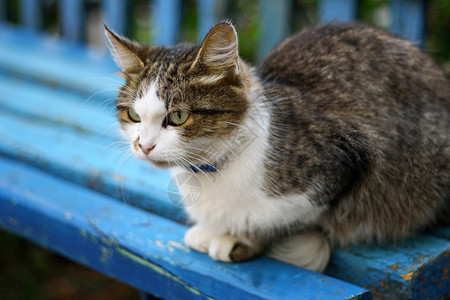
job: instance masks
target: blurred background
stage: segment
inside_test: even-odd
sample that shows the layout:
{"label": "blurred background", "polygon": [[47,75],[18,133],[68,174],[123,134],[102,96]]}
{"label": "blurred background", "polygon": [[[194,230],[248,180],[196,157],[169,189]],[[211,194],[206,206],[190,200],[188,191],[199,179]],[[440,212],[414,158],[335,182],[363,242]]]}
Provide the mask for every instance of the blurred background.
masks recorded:
{"label": "blurred background", "polygon": [[[113,28],[123,34],[142,43],[171,44],[178,42],[199,42],[215,22],[227,19],[232,21],[237,27],[240,43],[239,48],[241,56],[249,62],[256,63],[282,38],[307,26],[328,20],[330,16],[324,16],[324,9],[339,9],[340,3],[357,3],[350,10],[359,21],[387,29],[395,27],[394,14],[408,6],[408,2],[420,3],[416,9],[421,9],[423,30],[419,35],[423,40],[419,45],[449,71],[450,51],[450,1],[446,0],[337,0],[333,1],[307,0],[283,0],[275,1],[253,0],[180,0],[160,1],[138,0],[118,1],[82,0],[78,1],[64,0],[43,0],[39,1],[29,0],[0,0],[0,17],[14,24],[24,23],[23,19],[30,18],[28,26],[36,26],[57,38],[66,29],[61,27],[61,20],[82,12],[78,19],[80,30],[76,33],[68,33],[72,39],[100,49],[107,49],[103,35],[103,24],[113,23]],[[123,13],[116,16],[112,14],[115,20],[108,21],[108,17],[104,15],[105,7],[104,3],[116,3],[110,7],[120,6]],[[273,37],[264,35],[265,26],[272,27],[277,30],[275,40],[268,42],[263,40]],[[61,3],[71,3],[83,2],[83,9],[79,11],[79,5],[66,5],[70,12],[64,12]],[[26,10],[33,10],[33,17],[25,16],[22,7],[29,6]],[[204,18],[205,10],[211,10],[213,16]],[[174,9],[168,14],[160,9],[170,10],[170,4]],[[323,3],[331,3],[331,7],[324,8]],[[396,8],[392,9],[396,2],[401,4]],[[274,18],[272,13],[282,13]],[[264,10],[272,12],[268,17]],[[341,16],[345,19],[349,16]],[[349,13],[343,10],[344,14]]]}
{"label": "blurred background", "polygon": [[[216,1],[190,0],[176,1],[180,9],[176,11],[172,10],[170,16],[154,13],[159,9],[158,4],[171,2],[140,0],[110,1],[121,4],[123,18],[117,18],[126,22],[118,25],[104,16],[104,3],[109,1],[92,0],[80,1],[83,5],[83,15],[77,16],[78,11],[70,11],[68,15],[75,15],[80,21],[81,30],[68,38],[74,42],[86,44],[107,56],[107,52],[103,32],[103,24],[120,26],[120,33],[140,42],[155,44],[171,44],[179,41],[196,43],[201,40],[213,21],[226,19],[231,20],[237,28],[240,42],[239,48],[241,56],[246,60],[255,64],[282,38],[307,26],[319,23],[323,18],[319,1],[311,0],[279,1],[276,8],[285,12],[272,21],[261,9],[270,2],[261,0],[238,0]],[[0,299],[139,299],[139,294],[136,290],[74,263],[6,232],[0,229]],[[33,1],[0,0],[0,19],[16,26],[28,26],[34,30],[38,29],[55,38],[64,37],[61,19],[65,17],[61,10],[62,1],[54,0]],[[450,0],[429,0],[420,1],[423,5],[423,32],[419,33],[421,39],[415,42],[433,57],[450,75]],[[359,0],[355,9],[356,18],[362,22],[386,29],[392,28],[393,16],[390,8],[391,0]],[[207,4],[213,3],[214,16],[210,21],[202,19],[201,12]],[[177,18],[177,29],[173,32],[159,24],[166,24],[167,18]],[[275,40],[267,41],[271,37],[264,28],[273,25],[278,32]],[[23,25],[26,18],[35,23]]]}

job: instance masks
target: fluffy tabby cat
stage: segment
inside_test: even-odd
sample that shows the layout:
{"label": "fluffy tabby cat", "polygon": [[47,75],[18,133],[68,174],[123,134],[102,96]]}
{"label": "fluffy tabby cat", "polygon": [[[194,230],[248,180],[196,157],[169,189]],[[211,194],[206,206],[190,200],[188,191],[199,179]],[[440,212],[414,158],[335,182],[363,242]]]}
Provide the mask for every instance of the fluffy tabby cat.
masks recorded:
{"label": "fluffy tabby cat", "polygon": [[[129,139],[134,155],[159,167],[174,167],[172,172],[192,172],[200,180],[202,192],[198,202],[185,208],[195,225],[186,232],[185,241],[187,245],[220,261],[245,261],[263,253],[280,260],[316,271],[324,271],[329,260],[331,249],[357,243],[393,241],[406,237],[417,231],[449,219],[450,173],[449,120],[450,86],[448,79],[432,60],[408,42],[389,33],[358,24],[330,24],[307,29],[287,39],[271,52],[257,68],[251,67],[239,57],[237,34],[232,24],[224,22],[215,26],[208,34],[201,45],[180,45],[173,47],[143,46],[105,29],[112,53],[127,83],[120,90],[117,102],[117,112],[124,134]],[[187,195],[191,191],[180,188]]]}

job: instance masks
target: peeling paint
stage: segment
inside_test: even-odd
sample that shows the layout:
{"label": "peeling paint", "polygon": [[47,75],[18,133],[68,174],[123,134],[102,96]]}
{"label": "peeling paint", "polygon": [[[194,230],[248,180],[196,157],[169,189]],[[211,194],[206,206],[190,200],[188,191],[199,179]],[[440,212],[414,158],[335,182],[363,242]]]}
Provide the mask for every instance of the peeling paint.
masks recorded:
{"label": "peeling paint", "polygon": [[399,268],[399,263],[396,263],[392,265],[388,265],[387,268],[392,270],[397,271]]}
{"label": "peeling paint", "polygon": [[441,281],[445,281],[446,280],[449,278],[448,275],[448,268],[444,268],[443,271],[444,274],[443,275],[441,278]]}
{"label": "peeling paint", "polygon": [[101,263],[106,264],[109,262],[113,255],[113,251],[112,250],[105,247],[101,246],[101,252],[100,261]]}
{"label": "peeling paint", "polygon": [[125,181],[125,177],[118,173],[114,172],[111,174],[114,180],[118,182],[123,182]]}
{"label": "peeling paint", "polygon": [[72,217],[71,213],[67,212],[65,212],[64,215],[65,219],[70,221],[72,218]]}
{"label": "peeling paint", "polygon": [[[176,248],[183,251],[187,253],[191,252],[191,249],[190,249],[184,245],[179,242],[175,241],[169,241],[165,243],[162,242],[158,240],[154,242],[155,244],[155,245],[159,247],[168,249],[170,252],[174,252],[176,250],[173,248]],[[149,242],[153,243],[153,241],[150,240]]]}
{"label": "peeling paint", "polygon": [[28,235],[32,234],[33,230],[33,228],[29,226],[28,226],[24,228],[24,232],[27,236]]}
{"label": "peeling paint", "polygon": [[169,244],[172,246],[189,253],[190,251],[191,253],[191,249],[184,245],[178,242],[174,241],[168,241],[168,245]]}
{"label": "peeling paint", "polygon": [[101,239],[102,243],[103,243],[109,246],[114,245],[116,244],[112,238],[106,237],[102,237]]}
{"label": "peeling paint", "polygon": [[19,222],[19,221],[11,217],[8,217],[7,220],[7,222],[11,225],[15,227],[18,227],[20,223]]}
{"label": "peeling paint", "polygon": [[371,299],[371,297],[368,297],[367,294],[358,294],[351,296],[345,299],[350,300],[354,300],[367,299]]}
{"label": "peeling paint", "polygon": [[82,229],[79,229],[80,234],[84,237],[83,238],[87,239],[88,235],[86,230]]}
{"label": "peeling paint", "polygon": [[405,274],[400,274],[399,276],[405,280],[409,281],[410,280],[412,279],[414,273],[413,272],[409,272]]}
{"label": "peeling paint", "polygon": [[182,280],[178,277],[172,274],[160,266],[145,259],[137,255],[126,249],[117,246],[116,250],[119,253],[137,263],[145,266],[151,269],[159,274],[169,278],[174,281],[184,286],[188,290],[193,293],[197,295],[201,295],[206,297],[209,299],[214,299],[203,294],[196,288],[191,286]]}
{"label": "peeling paint", "polygon": [[78,257],[78,259],[81,263],[86,265],[90,265],[90,262],[85,256],[81,255]]}

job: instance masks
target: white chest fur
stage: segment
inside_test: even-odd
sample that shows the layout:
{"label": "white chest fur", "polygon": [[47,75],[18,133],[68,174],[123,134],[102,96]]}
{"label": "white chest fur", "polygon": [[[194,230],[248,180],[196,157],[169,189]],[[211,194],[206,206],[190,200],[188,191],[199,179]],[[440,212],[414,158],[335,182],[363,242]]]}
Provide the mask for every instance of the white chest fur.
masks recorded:
{"label": "white chest fur", "polygon": [[[194,173],[198,180],[200,190],[196,204],[186,203],[186,210],[194,222],[201,225],[217,235],[228,234],[235,236],[242,236],[255,231],[270,231],[275,228],[287,226],[299,220],[305,223],[310,223],[316,221],[323,209],[310,202],[307,193],[278,197],[269,196],[265,191],[265,175],[267,171],[264,162],[268,145],[269,125],[269,118],[265,118],[255,126],[254,120],[248,120],[245,124],[254,134],[255,138],[245,145],[245,149],[241,150],[220,172]],[[184,196],[192,192],[188,186],[180,186],[180,191]],[[191,171],[177,167],[173,172],[174,176]]]}

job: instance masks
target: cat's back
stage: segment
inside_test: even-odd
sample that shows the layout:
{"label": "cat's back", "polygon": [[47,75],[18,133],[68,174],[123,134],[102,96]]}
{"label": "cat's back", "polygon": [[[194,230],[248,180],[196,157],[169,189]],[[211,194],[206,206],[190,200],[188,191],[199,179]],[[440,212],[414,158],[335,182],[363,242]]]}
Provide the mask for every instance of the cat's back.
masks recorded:
{"label": "cat's back", "polygon": [[297,88],[304,93],[330,92],[335,89],[334,96],[342,96],[346,98],[365,98],[357,96],[360,89],[375,93],[398,92],[402,93],[413,88],[429,89],[438,95],[436,101],[443,102],[448,111],[450,98],[450,87],[449,82],[441,69],[425,54],[411,43],[385,31],[357,23],[330,23],[306,29],[288,38],[272,51],[268,55],[261,63],[258,69],[259,74],[265,81],[281,83]]}
{"label": "cat's back", "polygon": [[[442,70],[427,55],[407,41],[387,32],[356,23],[340,24],[333,23],[307,29],[287,39],[271,52],[259,66],[258,73],[262,80],[267,101],[271,104],[270,149],[267,153],[267,183],[272,194],[288,194],[304,192],[311,185],[319,187],[318,197],[321,201],[329,195],[336,195],[328,221],[338,226],[331,231],[338,232],[340,224],[348,222],[350,228],[358,228],[357,222],[364,223],[380,241],[385,237],[396,238],[435,222],[439,218],[448,221],[450,186],[450,119],[449,115],[450,83]],[[342,244],[347,244],[353,235],[344,229],[337,239]],[[354,233],[358,238],[370,240],[362,235]],[[377,216],[371,222],[367,216]]]}

